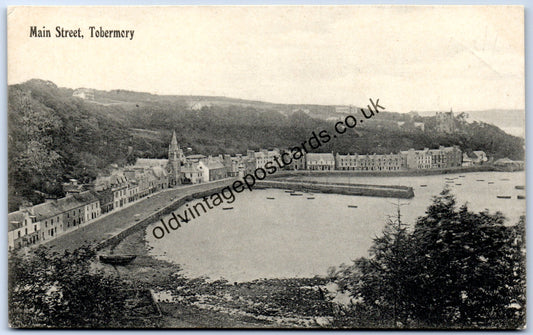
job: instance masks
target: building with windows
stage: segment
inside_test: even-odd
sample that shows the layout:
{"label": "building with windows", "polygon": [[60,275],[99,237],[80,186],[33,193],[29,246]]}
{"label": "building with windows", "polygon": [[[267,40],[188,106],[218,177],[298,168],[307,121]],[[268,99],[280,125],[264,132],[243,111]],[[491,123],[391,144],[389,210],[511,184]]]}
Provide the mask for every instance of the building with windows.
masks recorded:
{"label": "building with windows", "polygon": [[248,157],[252,157],[255,161],[255,169],[263,168],[264,169],[267,162],[271,162],[275,163],[275,159],[277,156],[279,160],[280,155],[280,151],[279,149],[275,149],[271,150],[261,149],[261,150],[256,152],[249,150],[248,149],[247,155]]}
{"label": "building with windows", "polygon": [[441,146],[437,149],[431,149],[428,151],[431,156],[431,168],[435,169],[440,168],[447,168],[458,167],[462,166],[462,161],[463,157],[462,152],[457,146],[449,147],[445,147]]}
{"label": "building with windows", "polygon": [[213,157],[209,156],[208,158],[200,161],[197,165],[197,167],[202,173],[203,182],[207,182],[222,179],[227,177],[227,171],[226,167],[223,163],[222,159],[218,157]]}
{"label": "building with windows", "polygon": [[324,171],[335,170],[335,158],[333,153],[307,153],[305,157],[306,157],[306,165],[308,170],[315,170]]}
{"label": "building with windows", "polygon": [[437,132],[446,133],[452,133],[456,131],[456,128],[454,115],[452,110],[449,111],[451,112],[436,112],[436,130]]}
{"label": "building with windows", "polygon": [[38,221],[31,208],[21,208],[20,210],[8,214],[8,250],[13,250],[40,242],[40,224]]}
{"label": "building with windows", "polygon": [[376,154],[368,155],[348,154],[346,155],[336,154],[336,166],[338,170],[370,171],[393,171],[404,170],[406,167],[405,157],[400,154],[394,154],[390,154],[380,155]]}
{"label": "building with windows", "polygon": [[401,151],[400,153],[405,156],[406,168],[411,170],[414,169],[432,169],[432,156],[428,149],[426,148],[422,150],[416,150],[412,148],[406,151]]}
{"label": "building with windows", "polygon": [[193,164],[189,163],[187,164],[181,168],[181,178],[180,183],[183,184],[197,184],[202,182],[203,180],[203,176],[202,171],[198,168],[197,164]]}

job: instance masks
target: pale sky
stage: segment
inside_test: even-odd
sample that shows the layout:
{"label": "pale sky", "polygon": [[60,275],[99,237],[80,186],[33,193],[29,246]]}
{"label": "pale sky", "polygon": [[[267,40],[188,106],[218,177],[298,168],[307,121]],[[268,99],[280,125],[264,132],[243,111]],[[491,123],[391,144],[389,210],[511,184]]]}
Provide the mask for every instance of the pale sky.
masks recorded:
{"label": "pale sky", "polygon": [[[243,6],[183,7],[21,7],[8,9],[8,84],[15,84],[34,78],[49,80],[62,87],[86,87],[106,90],[123,89],[161,94],[194,95],[215,95],[282,103],[366,105],[369,98],[379,98],[381,104],[391,111],[406,112],[413,110],[475,110],[497,108],[524,109],[524,14],[522,7],[512,6],[266,6],[247,7]],[[89,26],[135,31],[133,40],[89,38]],[[71,29],[81,28],[83,39],[54,38],[56,25]],[[51,29],[52,38],[29,38],[31,25]]]}

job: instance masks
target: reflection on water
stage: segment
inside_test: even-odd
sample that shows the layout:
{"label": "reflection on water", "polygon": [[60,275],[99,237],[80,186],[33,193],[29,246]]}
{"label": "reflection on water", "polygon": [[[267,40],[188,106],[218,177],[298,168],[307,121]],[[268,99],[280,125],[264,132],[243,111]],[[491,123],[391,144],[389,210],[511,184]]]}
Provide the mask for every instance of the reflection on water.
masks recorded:
{"label": "reflection on water", "polygon": [[[380,233],[388,217],[396,214],[396,200],[388,198],[362,197],[316,193],[311,196],[315,199],[307,199],[310,195],[292,196],[282,190],[256,190],[239,194],[235,202],[231,204],[233,210],[222,210],[221,206],[206,213],[158,241],[150,234],[154,225],[147,228],[148,243],[153,247],[152,254],[182,265],[185,271],[190,277],[207,276],[213,279],[224,278],[230,281],[243,281],[262,278],[303,277],[326,274],[328,267],[350,262],[355,258],[367,255],[373,237]],[[525,190],[516,190],[515,185],[525,185],[525,173],[484,172],[464,174],[412,177],[314,177],[310,179],[334,182],[347,182],[413,186],[416,198],[400,200],[402,212],[402,220],[406,223],[413,224],[417,217],[423,215],[433,196],[438,194],[446,184],[456,194],[459,205],[467,201],[471,210],[480,211],[487,208],[492,212],[498,210],[505,214],[511,224],[515,223],[521,214],[525,214],[526,200],[517,200],[517,195],[525,194]],[[498,199],[496,195],[510,195],[512,199]],[[350,204],[358,208],[348,208]]]}

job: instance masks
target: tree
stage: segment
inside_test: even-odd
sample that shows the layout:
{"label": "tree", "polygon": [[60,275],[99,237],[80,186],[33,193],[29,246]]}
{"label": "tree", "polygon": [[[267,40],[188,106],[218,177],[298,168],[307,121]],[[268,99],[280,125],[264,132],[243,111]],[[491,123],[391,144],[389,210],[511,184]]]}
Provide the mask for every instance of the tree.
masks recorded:
{"label": "tree", "polygon": [[427,210],[426,215],[418,219],[413,232],[412,257],[410,264],[413,275],[411,284],[413,312],[421,326],[427,327],[482,328],[514,328],[519,326],[514,318],[515,309],[510,306],[518,298],[514,289],[517,284],[515,269],[519,264],[517,248],[512,246],[516,228],[504,226],[505,218],[499,213],[491,214],[487,212],[475,213],[469,211],[466,205],[456,209],[455,197],[446,188]]}
{"label": "tree", "polygon": [[56,253],[42,246],[34,251],[28,251],[26,255],[11,254],[9,260],[9,282],[8,286],[9,322],[12,327],[25,328],[101,328],[124,327],[128,325],[125,319],[126,309],[124,292],[131,287],[131,283],[127,283],[116,277],[108,276],[102,273],[91,269],[91,263],[95,256],[95,250],[89,247],[81,247],[71,252],[66,251],[62,254]]}
{"label": "tree", "polygon": [[[352,269],[344,268],[344,275],[339,276],[339,286],[343,289],[349,288],[353,297],[364,305],[367,313],[379,316],[378,322],[380,327],[402,327],[407,324],[409,316],[408,296],[410,293],[406,284],[409,280],[409,267],[411,238],[405,225],[401,222],[400,208],[398,203],[398,214],[396,219],[389,219],[383,231],[381,236],[374,238],[374,242],[370,250],[370,257],[356,260]],[[346,274],[350,274],[347,278]]]}
{"label": "tree", "polygon": [[491,214],[487,211],[476,213],[469,211],[466,205],[457,208],[455,199],[449,189],[445,189],[433,201],[426,211],[426,215],[419,218],[410,234],[399,220],[388,223],[381,236],[375,239],[370,251],[370,257],[357,259],[351,267],[344,267],[337,273],[336,280],[342,290],[348,290],[357,300],[351,311],[358,311],[352,316],[350,327],[368,326],[369,322],[371,327],[453,328],[517,329],[525,326],[525,247],[523,242],[525,227],[524,217],[516,226],[507,226],[501,213]]}

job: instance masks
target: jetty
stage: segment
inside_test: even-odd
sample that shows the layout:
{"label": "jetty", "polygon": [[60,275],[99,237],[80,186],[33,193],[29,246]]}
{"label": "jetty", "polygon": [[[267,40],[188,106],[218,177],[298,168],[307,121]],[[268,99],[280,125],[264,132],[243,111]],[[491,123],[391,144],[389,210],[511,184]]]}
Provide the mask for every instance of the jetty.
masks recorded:
{"label": "jetty", "polygon": [[359,184],[322,182],[308,181],[302,181],[264,180],[262,181],[257,181],[256,185],[262,188],[266,188],[289,189],[301,192],[314,192],[362,196],[383,197],[409,199],[414,197],[413,187],[390,185],[381,185]]}

